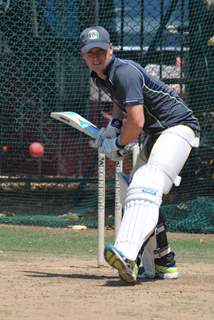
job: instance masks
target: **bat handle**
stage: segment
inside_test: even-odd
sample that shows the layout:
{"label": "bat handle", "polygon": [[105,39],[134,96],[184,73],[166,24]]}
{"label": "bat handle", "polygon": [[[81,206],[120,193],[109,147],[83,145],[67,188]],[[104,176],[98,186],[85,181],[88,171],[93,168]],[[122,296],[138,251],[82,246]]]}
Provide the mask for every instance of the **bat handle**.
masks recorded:
{"label": "bat handle", "polygon": [[118,156],[123,157],[124,153],[124,151],[122,150],[118,150],[117,152]]}

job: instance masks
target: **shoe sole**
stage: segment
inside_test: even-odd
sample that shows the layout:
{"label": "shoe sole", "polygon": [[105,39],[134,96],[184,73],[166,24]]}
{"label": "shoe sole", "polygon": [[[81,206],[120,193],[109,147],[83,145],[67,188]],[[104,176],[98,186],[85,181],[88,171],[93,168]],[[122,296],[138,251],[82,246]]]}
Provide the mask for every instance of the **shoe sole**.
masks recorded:
{"label": "shoe sole", "polygon": [[140,280],[149,279],[177,279],[178,277],[178,273],[157,273],[153,276],[154,275],[142,274],[137,276],[137,278],[140,282]]}
{"label": "shoe sole", "polygon": [[168,273],[161,273],[159,272],[158,274],[157,272],[155,277],[159,279],[177,279],[178,277],[178,272]]}
{"label": "shoe sole", "polygon": [[131,274],[125,262],[121,257],[117,251],[112,248],[105,248],[104,253],[105,260],[106,260],[109,265],[118,270],[119,274],[119,277],[123,280],[129,283],[136,283],[136,277]]}

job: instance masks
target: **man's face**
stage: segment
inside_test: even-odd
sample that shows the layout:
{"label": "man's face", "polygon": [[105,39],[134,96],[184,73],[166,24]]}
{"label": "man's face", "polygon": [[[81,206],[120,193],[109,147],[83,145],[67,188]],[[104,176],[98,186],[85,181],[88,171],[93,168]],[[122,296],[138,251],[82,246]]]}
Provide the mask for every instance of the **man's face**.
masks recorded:
{"label": "man's face", "polygon": [[111,60],[113,52],[112,48],[112,44],[110,42],[108,49],[106,50],[99,48],[94,48],[92,49],[88,52],[84,54],[83,53],[83,58],[89,68],[90,69],[99,74],[100,72],[101,74]]}

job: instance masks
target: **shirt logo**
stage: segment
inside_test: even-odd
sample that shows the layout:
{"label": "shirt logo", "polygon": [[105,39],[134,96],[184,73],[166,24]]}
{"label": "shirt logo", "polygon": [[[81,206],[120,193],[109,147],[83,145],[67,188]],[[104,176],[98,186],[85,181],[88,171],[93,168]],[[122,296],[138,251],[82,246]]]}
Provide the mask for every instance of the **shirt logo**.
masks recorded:
{"label": "shirt logo", "polygon": [[88,34],[88,39],[92,40],[96,40],[99,39],[99,32],[98,31],[94,29],[95,30],[90,30]]}

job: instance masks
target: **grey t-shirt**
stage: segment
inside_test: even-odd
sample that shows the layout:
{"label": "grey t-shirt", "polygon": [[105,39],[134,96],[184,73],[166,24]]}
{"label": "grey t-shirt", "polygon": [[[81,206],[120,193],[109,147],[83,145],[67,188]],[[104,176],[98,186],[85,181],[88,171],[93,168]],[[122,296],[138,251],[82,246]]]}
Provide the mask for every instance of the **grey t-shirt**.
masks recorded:
{"label": "grey t-shirt", "polygon": [[161,81],[155,79],[149,75],[141,65],[131,60],[126,60],[120,59],[114,56],[106,69],[107,79],[102,81],[93,71],[91,75],[96,85],[109,95],[114,103],[123,111],[126,112],[126,108],[129,107],[140,104],[144,105],[145,120],[144,131],[150,133],[155,133],[160,132],[167,128],[180,124],[184,124],[189,126],[196,132],[200,130],[198,120],[193,115],[192,111],[186,106],[184,102],[175,91]]}

